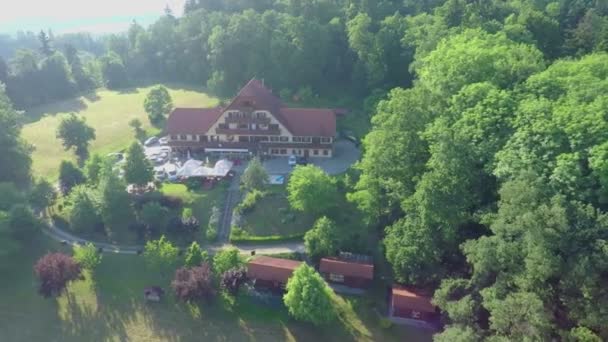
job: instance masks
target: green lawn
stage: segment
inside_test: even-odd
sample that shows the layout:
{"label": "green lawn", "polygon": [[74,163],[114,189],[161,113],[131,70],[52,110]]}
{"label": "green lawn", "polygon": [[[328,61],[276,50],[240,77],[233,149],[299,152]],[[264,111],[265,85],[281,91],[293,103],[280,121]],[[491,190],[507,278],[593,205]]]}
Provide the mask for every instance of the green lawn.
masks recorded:
{"label": "green lawn", "polygon": [[239,298],[236,303],[220,298],[209,304],[187,305],[175,301],[170,294],[163,302],[146,304],[143,300],[142,289],[147,286],[157,285],[169,290],[169,278],[147,270],[141,256],[105,254],[102,263],[94,276],[72,284],[68,292],[58,298],[45,299],[36,294],[36,282],[33,275],[32,266],[37,258],[48,251],[64,250],[69,252],[68,248],[47,241],[45,237],[38,237],[29,242],[23,250],[0,264],[0,330],[1,340],[14,342],[45,341],[284,341],[423,341],[430,338],[401,327],[383,329],[379,327],[381,304],[371,298],[336,298],[336,305],[342,314],[339,321],[325,328],[316,328],[290,320],[285,309],[268,307],[253,302],[245,297]]}
{"label": "green lawn", "polygon": [[249,212],[242,215],[242,221],[241,228],[250,236],[266,237],[271,236],[287,236],[302,235],[311,228],[314,224],[316,217],[308,213],[304,213],[291,210],[290,206],[286,197],[285,186],[272,186],[265,197],[258,201],[253,209]]}
{"label": "green lawn", "polygon": [[[96,152],[104,154],[123,149],[133,140],[133,133],[127,122],[135,118],[140,119],[148,131],[156,133],[158,131],[151,128],[143,107],[144,98],[151,87],[144,87],[121,91],[113,91],[102,89],[92,94],[31,109],[26,114],[27,118],[41,118],[25,125],[21,136],[36,147],[32,155],[34,175],[54,179],[58,174],[58,167],[62,159],[75,160],[74,153],[70,151],[64,151],[60,141],[55,136],[58,125],[62,117],[71,112],[77,113],[85,117],[88,124],[95,128],[97,137],[91,144],[90,152]],[[200,91],[178,87],[168,87],[175,106],[188,107],[207,107],[216,105],[218,100]]]}

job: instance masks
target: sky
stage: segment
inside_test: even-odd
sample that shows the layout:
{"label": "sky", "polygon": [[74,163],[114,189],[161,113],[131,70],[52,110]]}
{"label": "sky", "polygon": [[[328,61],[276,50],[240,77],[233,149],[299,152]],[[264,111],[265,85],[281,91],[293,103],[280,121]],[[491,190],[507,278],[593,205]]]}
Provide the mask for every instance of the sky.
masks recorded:
{"label": "sky", "polygon": [[38,31],[42,29],[52,29],[55,34],[62,33],[85,31],[96,33],[107,33],[125,30],[134,19],[143,25],[149,24],[164,13],[167,4],[176,16],[182,15],[184,0],[0,0],[0,33],[14,33],[20,30],[27,31]]}

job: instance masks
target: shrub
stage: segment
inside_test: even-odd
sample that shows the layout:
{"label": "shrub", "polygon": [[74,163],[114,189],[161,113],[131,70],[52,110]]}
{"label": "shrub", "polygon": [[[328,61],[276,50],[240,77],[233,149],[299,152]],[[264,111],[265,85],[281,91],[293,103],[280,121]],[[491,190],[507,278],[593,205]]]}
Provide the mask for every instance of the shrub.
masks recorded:
{"label": "shrub", "polygon": [[213,263],[213,268],[216,274],[222,274],[227,271],[234,268],[238,268],[243,265],[243,261],[240,256],[238,249],[234,248],[230,248],[221,250],[214,256]]}
{"label": "shrub", "polygon": [[212,280],[213,280],[211,269],[208,263],[204,263],[199,266],[190,268],[181,268],[176,271],[174,279],[171,284],[177,298],[184,301],[192,301],[201,299],[205,299],[209,300],[215,293]]}
{"label": "shrub", "polygon": [[102,254],[98,253],[97,248],[90,242],[82,246],[78,245],[74,247],[74,254],[73,258],[82,268],[93,271],[102,261]]}
{"label": "shrub", "polygon": [[244,268],[233,268],[223,273],[220,281],[220,285],[222,289],[232,296],[236,296],[241,286],[245,283],[247,278],[246,276],[246,272]]}
{"label": "shrub", "polygon": [[201,188],[201,180],[196,178],[188,178],[185,182],[184,184],[187,188],[189,190],[195,190]]}
{"label": "shrub", "polygon": [[393,323],[389,319],[385,317],[381,317],[379,323],[379,324],[382,329],[389,329],[391,328]]}
{"label": "shrub", "polygon": [[258,201],[264,197],[265,193],[256,189],[248,192],[245,196],[242,202],[235,208],[240,214],[244,214],[252,211]]}
{"label": "shrub", "polygon": [[212,209],[212,213],[210,217],[207,229],[205,235],[206,233],[206,239],[209,241],[214,241],[217,237],[217,233],[220,220],[221,213],[218,207],[214,206]]}

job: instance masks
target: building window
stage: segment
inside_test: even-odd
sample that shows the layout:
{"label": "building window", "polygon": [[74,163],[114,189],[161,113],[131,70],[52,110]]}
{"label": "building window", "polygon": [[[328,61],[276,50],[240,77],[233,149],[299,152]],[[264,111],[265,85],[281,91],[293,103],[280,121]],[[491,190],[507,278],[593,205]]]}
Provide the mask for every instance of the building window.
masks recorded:
{"label": "building window", "polygon": [[323,154],[324,156],[328,156],[329,154],[329,150],[323,150]]}
{"label": "building window", "polygon": [[280,152],[280,154],[284,155],[287,154],[287,150],[285,149],[281,149]]}
{"label": "building window", "polygon": [[319,153],[319,151],[315,149],[314,151],[313,149],[313,155],[318,155]]}
{"label": "building window", "polygon": [[277,149],[271,149],[271,154],[279,154],[279,150]]}
{"label": "building window", "polygon": [[205,135],[199,135],[199,141],[201,141],[206,142],[207,140],[207,136]]}
{"label": "building window", "polygon": [[247,124],[239,124],[239,129],[248,129],[249,127],[249,125]]}
{"label": "building window", "polygon": [[312,139],[311,137],[294,137],[296,136],[292,137],[292,141],[294,142],[303,143],[309,143],[313,140]]}
{"label": "building window", "polygon": [[279,137],[277,136],[271,136],[270,139],[271,142],[277,142],[279,141]]}
{"label": "building window", "polygon": [[228,129],[229,126],[226,124],[219,124],[218,127],[220,129]]}
{"label": "building window", "polygon": [[330,273],[329,276],[330,281],[337,282],[344,282],[344,276],[340,274],[338,274]]}
{"label": "building window", "polygon": [[236,129],[238,128],[238,124],[234,123],[230,123],[229,125],[228,123],[228,128],[231,129]]}
{"label": "building window", "polygon": [[328,144],[326,143],[331,143],[331,138],[329,137],[321,137],[321,143]]}
{"label": "building window", "polygon": [[187,136],[185,135],[180,135],[180,140],[185,140],[183,141],[187,140]]}
{"label": "building window", "polygon": [[280,139],[281,142],[287,142],[289,141],[289,137],[283,136],[281,136]]}
{"label": "building window", "polygon": [[249,142],[249,136],[239,136],[239,142]]}
{"label": "building window", "polygon": [[279,128],[279,125],[277,124],[270,124],[269,127],[269,129],[276,130],[280,129]]}
{"label": "building window", "polygon": [[171,135],[171,140],[174,141],[178,140],[178,136],[176,135]]}

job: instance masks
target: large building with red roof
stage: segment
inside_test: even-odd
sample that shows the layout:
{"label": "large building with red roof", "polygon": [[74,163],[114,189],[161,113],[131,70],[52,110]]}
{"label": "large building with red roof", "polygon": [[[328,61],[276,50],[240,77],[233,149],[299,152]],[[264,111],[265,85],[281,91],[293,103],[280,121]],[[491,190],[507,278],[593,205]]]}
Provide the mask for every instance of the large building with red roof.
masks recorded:
{"label": "large building with red roof", "polygon": [[234,99],[225,107],[205,108],[175,108],[168,118],[166,129],[169,139],[169,145],[176,150],[186,151],[250,153],[262,155],[316,157],[331,157],[333,153],[333,143],[336,133],[336,113],[334,109],[311,108],[289,108],[259,80],[253,78],[242,88]]}

